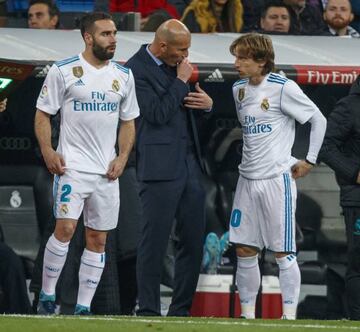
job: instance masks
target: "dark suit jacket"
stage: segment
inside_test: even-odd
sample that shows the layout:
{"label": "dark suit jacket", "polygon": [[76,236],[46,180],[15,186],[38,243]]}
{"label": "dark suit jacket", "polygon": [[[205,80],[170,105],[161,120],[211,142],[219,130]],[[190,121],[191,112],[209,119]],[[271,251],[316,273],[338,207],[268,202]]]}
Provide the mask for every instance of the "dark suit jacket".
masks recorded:
{"label": "dark suit jacket", "polygon": [[137,121],[137,138],[136,147],[137,157],[136,161],[137,165],[137,176],[140,181],[163,180],[172,180],[177,178],[180,174],[183,167],[185,167],[185,159],[187,151],[188,137],[189,133],[187,127],[187,113],[190,110],[185,110],[183,104],[183,100],[189,91],[189,86],[182,81],[164,72],[155,62],[146,51],[147,45],[143,45],[140,49],[125,65],[131,69],[135,77],[137,99],[140,107],[140,116]]}

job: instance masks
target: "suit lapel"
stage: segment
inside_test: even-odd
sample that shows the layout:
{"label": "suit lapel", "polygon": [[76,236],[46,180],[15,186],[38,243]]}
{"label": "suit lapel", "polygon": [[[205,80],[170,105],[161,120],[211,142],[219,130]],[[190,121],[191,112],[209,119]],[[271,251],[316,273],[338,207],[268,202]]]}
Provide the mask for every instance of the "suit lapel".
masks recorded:
{"label": "suit lapel", "polygon": [[140,52],[141,52],[141,57],[143,58],[145,67],[146,67],[146,71],[151,75],[154,81],[155,81],[164,88],[167,88],[174,78],[169,75],[159,67],[151,57],[146,50],[147,45],[143,45]]}

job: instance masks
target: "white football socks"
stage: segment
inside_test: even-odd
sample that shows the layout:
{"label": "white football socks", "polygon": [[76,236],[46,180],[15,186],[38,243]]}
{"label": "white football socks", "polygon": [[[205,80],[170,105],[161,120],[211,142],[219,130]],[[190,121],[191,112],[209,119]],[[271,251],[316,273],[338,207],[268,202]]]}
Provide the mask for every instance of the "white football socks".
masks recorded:
{"label": "white football socks", "polygon": [[99,253],[93,252],[85,249],[81,258],[81,263],[79,273],[79,289],[78,293],[77,304],[90,308],[91,302],[95,293],[97,287],[101,278],[102,273],[105,265],[105,253]]}
{"label": "white football socks", "polygon": [[280,290],[281,289],[283,305],[283,317],[286,319],[296,319],[296,313],[298,302],[300,290],[301,278],[300,272],[295,254],[290,254],[286,256],[281,258],[275,258],[280,270],[279,273]]}
{"label": "white football socks", "polygon": [[255,319],[255,308],[256,298],[259,290],[260,284],[260,273],[258,263],[258,255],[248,257],[237,257],[237,269],[236,276],[237,286],[240,298],[241,308],[241,316],[248,319]]}
{"label": "white football socks", "polygon": [[66,260],[68,250],[70,242],[61,242],[55,238],[54,234],[52,234],[49,239],[46,245],[44,253],[43,269],[42,278],[42,291],[47,295],[54,295],[56,286],[58,280]]}

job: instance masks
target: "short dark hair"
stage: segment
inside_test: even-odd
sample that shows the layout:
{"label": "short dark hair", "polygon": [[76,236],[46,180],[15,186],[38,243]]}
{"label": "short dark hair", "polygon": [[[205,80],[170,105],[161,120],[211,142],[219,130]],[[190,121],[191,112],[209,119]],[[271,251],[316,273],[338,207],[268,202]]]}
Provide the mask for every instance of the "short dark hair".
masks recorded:
{"label": "short dark hair", "polygon": [[[47,5],[49,11],[49,15],[51,18],[57,15],[60,20],[60,11],[54,1],[50,0],[30,0],[29,3],[29,8],[33,5],[38,4],[42,4]],[[57,29],[59,26],[59,19],[56,26]]]}
{"label": "short dark hair", "polygon": [[265,18],[266,15],[269,8],[273,7],[277,7],[286,8],[290,16],[290,7],[287,5],[281,0],[272,0],[270,1],[266,1],[263,7],[262,6],[261,14],[261,18]]}
{"label": "short dark hair", "polygon": [[81,19],[80,22],[80,29],[82,37],[84,38],[85,31],[86,32],[91,32],[95,22],[99,20],[112,20],[112,16],[104,12],[93,12],[85,14]]}
{"label": "short dark hair", "polygon": [[241,36],[234,41],[233,42],[230,47],[230,53],[236,57],[240,55],[250,58],[257,62],[261,61],[265,61],[265,64],[262,73],[264,75],[270,72],[274,71],[275,67],[274,60],[275,56],[271,38],[266,35],[255,33],[249,33]]}

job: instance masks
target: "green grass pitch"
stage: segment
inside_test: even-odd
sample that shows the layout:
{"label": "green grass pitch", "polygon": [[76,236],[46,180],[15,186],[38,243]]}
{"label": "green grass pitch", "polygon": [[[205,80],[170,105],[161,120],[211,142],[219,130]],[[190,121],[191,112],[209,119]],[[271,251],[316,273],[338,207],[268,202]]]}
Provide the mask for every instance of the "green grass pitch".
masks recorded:
{"label": "green grass pitch", "polygon": [[94,316],[90,317],[58,316],[49,317],[39,316],[3,315],[0,318],[0,332],[17,332],[21,331],[30,332],[106,332],[118,331],[135,332],[160,332],[164,331],[175,332],[250,332],[262,332],[289,331],[293,332],[332,331],[360,331],[360,322],[348,321],[327,321],[305,320],[288,321],[274,320],[253,320],[231,319],[199,318],[167,318],[163,317],[155,318],[117,316]]}

